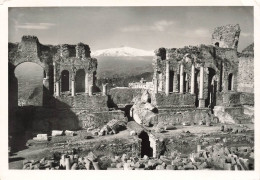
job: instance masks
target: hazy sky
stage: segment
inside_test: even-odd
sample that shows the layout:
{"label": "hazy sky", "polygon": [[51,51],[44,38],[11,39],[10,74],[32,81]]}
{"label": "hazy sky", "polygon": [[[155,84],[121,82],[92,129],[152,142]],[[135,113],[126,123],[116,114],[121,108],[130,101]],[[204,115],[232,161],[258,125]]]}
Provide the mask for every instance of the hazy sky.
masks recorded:
{"label": "hazy sky", "polygon": [[211,44],[211,35],[215,27],[230,24],[239,24],[241,28],[240,40],[238,49],[241,50],[254,41],[253,30],[253,7],[60,7],[51,7],[43,8],[39,7],[35,8],[9,8],[9,42],[20,42],[22,35],[37,35],[41,44],[52,44],[54,45],[62,43],[75,44],[79,42],[86,43],[90,45],[91,50],[95,50],[115,47],[126,46],[148,50],[153,50],[160,47],[181,47],[188,45]]}

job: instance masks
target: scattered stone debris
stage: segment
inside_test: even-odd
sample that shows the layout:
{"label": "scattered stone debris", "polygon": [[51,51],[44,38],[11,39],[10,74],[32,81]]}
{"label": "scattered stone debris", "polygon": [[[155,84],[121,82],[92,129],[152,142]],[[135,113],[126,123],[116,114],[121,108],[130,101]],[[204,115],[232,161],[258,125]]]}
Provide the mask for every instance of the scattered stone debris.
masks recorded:
{"label": "scattered stone debris", "polygon": [[100,131],[98,133],[99,136],[110,135],[108,134],[112,135],[110,134],[116,134],[120,131],[126,129],[126,123],[125,121],[113,119],[114,120],[109,121],[106,125],[102,127]]}
{"label": "scattered stone debris", "polygon": [[60,154],[48,159],[44,158],[39,160],[23,160],[23,169],[28,169],[35,170],[39,169],[54,170],[59,169],[74,170],[78,169],[83,170],[98,170],[102,169],[113,170],[192,170],[211,169],[234,170],[249,170],[253,169],[253,163],[248,160],[250,159],[241,157],[241,156],[253,156],[254,152],[254,149],[250,147],[238,147],[240,148],[233,147],[229,148],[220,143],[218,143],[212,146],[206,146],[203,150],[201,145],[197,145],[197,153],[192,153],[188,156],[183,156],[180,152],[173,153],[169,156],[160,156],[159,158],[155,158],[149,157],[145,155],[143,158],[137,157],[132,157],[127,154],[123,154],[122,156],[104,157],[99,157],[92,152],[89,152],[87,156],[81,157],[77,154]]}

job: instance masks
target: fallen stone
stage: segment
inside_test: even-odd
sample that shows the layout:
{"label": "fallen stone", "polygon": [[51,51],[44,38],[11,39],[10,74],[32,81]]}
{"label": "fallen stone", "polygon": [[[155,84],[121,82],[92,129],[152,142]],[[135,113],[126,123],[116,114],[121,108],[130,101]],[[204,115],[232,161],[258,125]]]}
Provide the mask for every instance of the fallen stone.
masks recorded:
{"label": "fallen stone", "polygon": [[93,162],[97,160],[97,156],[92,152],[89,152],[87,156],[88,159]]}
{"label": "fallen stone", "polygon": [[162,165],[157,165],[156,168],[156,170],[165,170],[165,167]]}
{"label": "fallen stone", "polygon": [[123,163],[121,162],[116,164],[116,168],[123,168]]}
{"label": "fallen stone", "polygon": [[178,129],[174,126],[172,125],[168,125],[164,127],[164,130],[173,130]]}
{"label": "fallen stone", "polygon": [[52,136],[61,136],[65,133],[63,131],[57,130],[53,130],[52,132]]}
{"label": "fallen stone", "polygon": [[190,122],[183,122],[182,125],[185,126],[190,126],[191,125]]}
{"label": "fallen stone", "polygon": [[134,136],[137,135],[135,131],[130,131],[130,136]]}
{"label": "fallen stone", "polygon": [[68,136],[74,136],[75,134],[75,132],[73,131],[65,130],[65,135]]}
{"label": "fallen stone", "polygon": [[38,141],[43,140],[48,140],[48,138],[47,134],[37,134],[37,137],[33,140],[40,140]]}

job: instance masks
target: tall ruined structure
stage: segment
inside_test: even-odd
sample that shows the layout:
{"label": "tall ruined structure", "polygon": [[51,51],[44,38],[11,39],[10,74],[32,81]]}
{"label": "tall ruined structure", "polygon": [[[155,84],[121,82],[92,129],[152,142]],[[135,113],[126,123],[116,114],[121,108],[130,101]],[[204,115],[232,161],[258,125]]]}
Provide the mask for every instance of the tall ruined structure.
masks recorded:
{"label": "tall ruined structure", "polygon": [[[29,129],[35,131],[49,131],[53,129],[84,129],[98,127],[106,123],[110,120],[116,117],[124,119],[124,113],[120,111],[108,111],[108,99],[106,85],[103,86],[101,91],[96,85],[97,59],[90,57],[91,50],[87,44],[79,43],[76,45],[61,44],[56,46],[48,45],[44,45],[40,43],[37,37],[33,36],[23,36],[20,43],[9,43],[9,123],[10,131],[24,131]],[[43,107],[18,107],[18,81],[14,73],[15,68],[20,64],[25,62],[32,62],[41,66],[44,72],[43,83]],[[29,124],[29,127],[25,127],[25,124]]]}
{"label": "tall ruined structure", "polygon": [[[186,46],[182,48],[160,48],[155,51],[155,55],[153,59],[153,66],[154,70],[153,79],[153,91],[149,92],[151,99],[151,104],[158,109],[158,113],[144,117],[146,124],[156,124],[162,122],[170,124],[179,124],[184,122],[197,123],[201,121],[210,122],[216,119],[223,123],[240,123],[252,121],[253,117],[254,94],[253,93],[253,55],[252,51],[245,50],[241,53],[236,52],[239,40],[240,29],[239,25],[228,25],[215,28],[212,38],[212,45]],[[251,106],[250,113],[246,110],[247,106]]]}

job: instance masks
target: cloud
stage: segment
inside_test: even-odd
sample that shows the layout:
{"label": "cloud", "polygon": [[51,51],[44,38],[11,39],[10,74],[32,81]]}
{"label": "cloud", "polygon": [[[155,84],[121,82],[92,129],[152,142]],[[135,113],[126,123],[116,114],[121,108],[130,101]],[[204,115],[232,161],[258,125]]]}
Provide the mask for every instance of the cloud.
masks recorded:
{"label": "cloud", "polygon": [[189,29],[185,31],[184,31],[183,35],[187,37],[210,37],[211,35],[209,30],[205,28],[199,28],[195,29]]}
{"label": "cloud", "polygon": [[172,21],[161,20],[161,21],[154,22],[153,24],[149,25],[135,25],[126,27],[119,29],[123,32],[132,32],[149,31],[158,31],[162,32],[166,30],[169,27],[175,23]]}
{"label": "cloud", "polygon": [[55,24],[51,23],[24,23],[22,24],[18,24],[17,23],[16,28],[21,29],[32,29],[41,30],[45,30],[49,29],[53,26],[55,26]]}
{"label": "cloud", "polygon": [[243,33],[243,31],[240,35],[244,37],[248,37],[253,35],[250,33]]}

